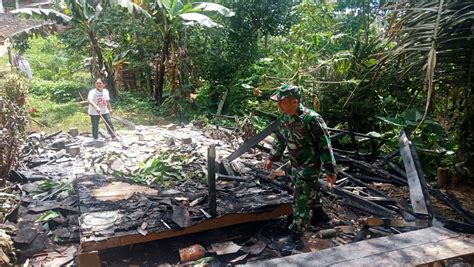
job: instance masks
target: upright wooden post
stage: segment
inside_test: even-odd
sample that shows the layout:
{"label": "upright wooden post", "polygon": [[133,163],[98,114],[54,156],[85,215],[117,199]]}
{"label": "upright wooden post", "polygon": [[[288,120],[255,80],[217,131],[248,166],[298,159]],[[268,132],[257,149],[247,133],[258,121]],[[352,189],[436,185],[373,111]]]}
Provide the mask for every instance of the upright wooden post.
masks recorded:
{"label": "upright wooden post", "polygon": [[216,192],[216,166],[215,159],[216,157],[215,146],[213,143],[208,149],[208,182],[209,212],[212,216],[216,216],[217,214]]}

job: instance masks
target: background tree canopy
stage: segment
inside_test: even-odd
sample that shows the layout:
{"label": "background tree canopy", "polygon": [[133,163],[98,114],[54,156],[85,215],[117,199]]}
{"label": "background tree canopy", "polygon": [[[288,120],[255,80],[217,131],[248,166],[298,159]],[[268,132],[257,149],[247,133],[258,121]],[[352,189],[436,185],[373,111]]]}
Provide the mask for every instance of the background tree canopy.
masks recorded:
{"label": "background tree canopy", "polygon": [[459,0],[415,1],[384,1],[364,0],[342,1],[247,0],[243,1],[218,0],[207,3],[181,0],[152,1],[68,0],[55,4],[49,9],[25,9],[15,12],[63,23],[68,29],[45,41],[27,39],[36,33],[43,33],[41,27],[13,36],[18,50],[26,50],[36,74],[32,84],[32,91],[42,95],[50,95],[56,101],[69,101],[97,76],[106,74],[109,88],[116,91],[117,101],[122,102],[139,95],[152,107],[146,110],[187,120],[216,113],[222,101],[222,114],[249,118],[257,128],[266,124],[271,116],[261,114],[277,114],[276,107],[267,100],[275,86],[289,82],[303,87],[305,104],[313,107],[324,116],[330,126],[348,128],[361,132],[375,132],[395,141],[401,128],[410,130],[431,176],[438,166],[444,165],[465,176],[472,176],[474,163],[473,117],[474,37],[474,2]]}

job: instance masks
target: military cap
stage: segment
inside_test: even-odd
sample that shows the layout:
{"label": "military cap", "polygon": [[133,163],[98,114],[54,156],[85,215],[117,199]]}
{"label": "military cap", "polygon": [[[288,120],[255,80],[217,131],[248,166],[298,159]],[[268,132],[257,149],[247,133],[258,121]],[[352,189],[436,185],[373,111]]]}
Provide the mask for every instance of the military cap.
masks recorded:
{"label": "military cap", "polygon": [[276,101],[280,101],[288,97],[295,97],[299,100],[301,96],[300,89],[299,87],[294,85],[284,84],[276,89],[276,91],[271,95],[270,99]]}

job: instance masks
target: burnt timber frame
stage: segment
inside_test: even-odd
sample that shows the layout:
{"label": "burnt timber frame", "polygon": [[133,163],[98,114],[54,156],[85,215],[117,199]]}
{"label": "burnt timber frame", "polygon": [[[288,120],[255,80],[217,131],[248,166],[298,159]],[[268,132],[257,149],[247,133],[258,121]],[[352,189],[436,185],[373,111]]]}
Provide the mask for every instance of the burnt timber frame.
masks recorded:
{"label": "burnt timber frame", "polygon": [[381,217],[386,218],[390,218],[394,217],[397,213],[396,212],[386,208],[373,202],[366,200],[363,198],[339,187],[335,186],[331,189],[329,189],[327,182],[319,178],[319,183],[321,187],[324,192],[329,194],[333,193],[338,196],[346,200],[348,205],[355,207],[369,214],[372,214]]}

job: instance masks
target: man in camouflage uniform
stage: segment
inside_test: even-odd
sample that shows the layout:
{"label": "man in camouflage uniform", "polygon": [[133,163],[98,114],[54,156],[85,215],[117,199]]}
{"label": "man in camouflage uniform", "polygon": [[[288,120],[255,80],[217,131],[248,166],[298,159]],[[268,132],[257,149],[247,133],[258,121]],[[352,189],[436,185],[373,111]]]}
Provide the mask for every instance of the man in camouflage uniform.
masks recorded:
{"label": "man in camouflage uniform", "polygon": [[292,166],[292,174],[295,179],[295,188],[294,199],[292,204],[293,214],[293,220],[289,228],[292,232],[288,242],[283,249],[283,252],[290,253],[295,249],[300,249],[304,246],[301,238],[302,234],[306,229],[310,221],[310,211],[312,211],[311,224],[325,219],[321,217],[327,216],[321,209],[320,190],[318,182],[318,178],[320,174],[322,164],[326,172],[327,182],[331,186],[336,182],[336,165],[326,124],[320,115],[314,111],[305,107],[300,104],[300,90],[297,86],[287,85],[283,85],[276,90],[271,99],[278,102],[279,109],[283,113],[279,119],[280,124],[276,134],[276,139],[271,153],[269,157],[265,162],[264,167],[267,170],[271,170],[273,162],[280,160],[286,148],[288,148],[289,155]]}

